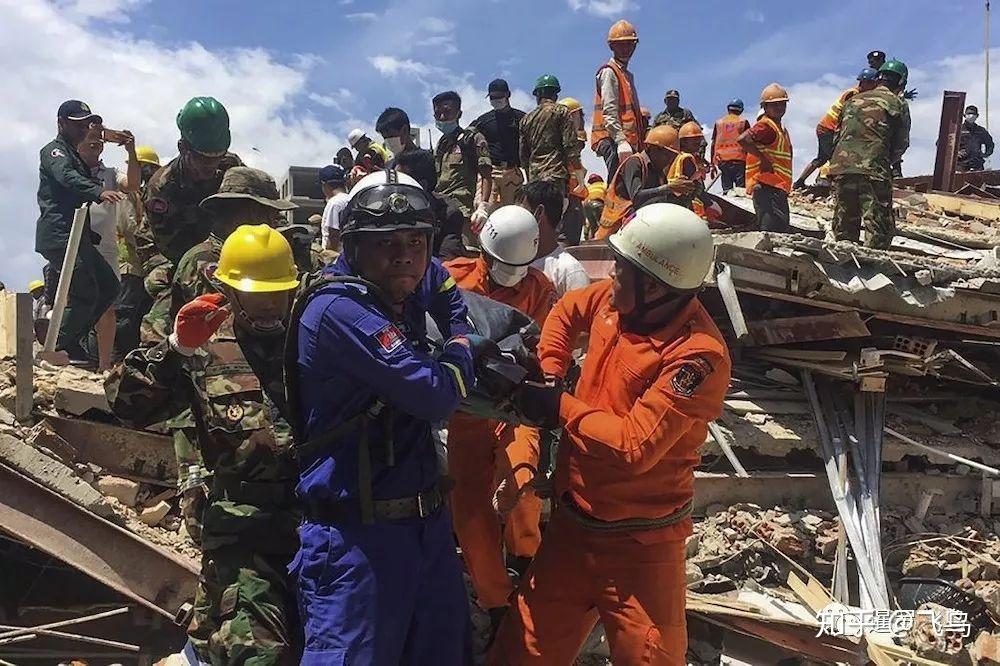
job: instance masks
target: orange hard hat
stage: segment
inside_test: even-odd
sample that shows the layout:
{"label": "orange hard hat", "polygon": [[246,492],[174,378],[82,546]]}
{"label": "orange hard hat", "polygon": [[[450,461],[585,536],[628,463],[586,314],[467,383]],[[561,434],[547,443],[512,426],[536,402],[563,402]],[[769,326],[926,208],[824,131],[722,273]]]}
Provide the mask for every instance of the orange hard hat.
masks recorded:
{"label": "orange hard hat", "polygon": [[623,41],[638,41],[637,32],[632,24],[625,20],[619,20],[611,26],[608,35],[608,42]]}
{"label": "orange hard hat", "polygon": [[772,83],[764,88],[761,94],[761,103],[781,102],[785,102],[789,101],[788,93],[783,87],[776,83]]}
{"label": "orange hard hat", "polygon": [[679,138],[678,131],[671,126],[666,124],[654,127],[648,132],[644,140],[646,144],[654,145],[666,149],[677,150]]}
{"label": "orange hard hat", "polygon": [[701,138],[705,137],[701,125],[695,121],[690,121],[683,124],[680,129],[678,134],[680,139],[697,137]]}

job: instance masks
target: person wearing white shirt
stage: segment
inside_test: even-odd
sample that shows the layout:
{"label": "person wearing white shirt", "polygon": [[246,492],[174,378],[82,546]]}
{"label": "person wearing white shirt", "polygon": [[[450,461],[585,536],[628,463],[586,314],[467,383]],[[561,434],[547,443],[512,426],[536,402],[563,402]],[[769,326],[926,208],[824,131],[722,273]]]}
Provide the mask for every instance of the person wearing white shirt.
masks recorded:
{"label": "person wearing white shirt", "polygon": [[326,202],[321,221],[321,233],[323,248],[329,250],[339,250],[340,244],[340,234],[339,217],[341,212],[346,206],[349,200],[346,190],[347,173],[341,165],[333,164],[321,168],[318,175],[319,180]]}
{"label": "person wearing white shirt", "polygon": [[533,213],[539,225],[539,234],[538,255],[532,266],[542,271],[555,285],[557,298],[561,298],[566,292],[587,287],[590,283],[589,276],[581,263],[558,244],[558,227],[562,218],[563,206],[563,191],[557,184],[547,181],[533,181],[522,186],[516,198],[517,204]]}

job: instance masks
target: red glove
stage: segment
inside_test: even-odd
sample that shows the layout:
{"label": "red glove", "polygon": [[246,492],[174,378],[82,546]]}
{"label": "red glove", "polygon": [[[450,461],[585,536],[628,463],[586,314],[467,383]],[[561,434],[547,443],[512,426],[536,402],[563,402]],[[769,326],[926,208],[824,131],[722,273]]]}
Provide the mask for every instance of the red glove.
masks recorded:
{"label": "red glove", "polygon": [[208,341],[230,314],[230,309],[222,305],[225,301],[225,296],[220,293],[212,293],[199,296],[193,300],[181,307],[175,319],[174,328],[177,344],[182,347],[190,349],[198,348]]}

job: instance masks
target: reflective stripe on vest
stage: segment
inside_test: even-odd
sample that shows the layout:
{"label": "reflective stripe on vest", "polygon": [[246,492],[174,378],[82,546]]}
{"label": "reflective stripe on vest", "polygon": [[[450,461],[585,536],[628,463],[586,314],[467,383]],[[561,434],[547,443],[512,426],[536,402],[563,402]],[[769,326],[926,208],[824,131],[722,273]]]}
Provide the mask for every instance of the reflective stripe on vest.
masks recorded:
{"label": "reflective stripe on vest", "polygon": [[599,223],[600,227],[618,227],[623,219],[633,210],[631,199],[619,195],[617,190],[621,175],[624,171],[624,167],[632,160],[639,160],[641,168],[641,181],[645,183],[650,165],[650,161],[646,153],[636,153],[623,161],[614,175],[605,195],[605,205]]}
{"label": "reflective stripe on vest", "polygon": [[853,87],[844,91],[831,106],[818,124],[818,127],[831,132],[835,132],[839,129],[840,117],[844,104],[852,97],[859,92],[857,87]]}
{"label": "reflective stripe on vest", "polygon": [[597,151],[597,145],[604,139],[611,137],[604,123],[603,110],[603,102],[600,78],[601,72],[606,68],[610,68],[617,78],[619,97],[619,120],[627,140],[635,153],[644,149],[642,138],[645,134],[645,121],[641,114],[638,100],[625,72],[615,61],[600,66],[595,75],[595,82],[596,86],[593,121],[590,139],[591,150]]}
{"label": "reflective stripe on vest", "polygon": [[746,165],[746,192],[751,195],[758,182],[789,192],[792,185],[792,144],[787,130],[776,123],[770,117],[764,116],[760,121],[769,125],[775,131],[777,138],[770,146],[758,146],[758,149],[771,160],[773,172],[761,172],[760,167],[760,159],[753,153],[748,151]]}
{"label": "reflective stripe on vest", "polygon": [[730,114],[716,121],[714,128],[714,157],[716,163],[726,161],[746,161],[746,154],[738,140],[747,121],[743,117]]}

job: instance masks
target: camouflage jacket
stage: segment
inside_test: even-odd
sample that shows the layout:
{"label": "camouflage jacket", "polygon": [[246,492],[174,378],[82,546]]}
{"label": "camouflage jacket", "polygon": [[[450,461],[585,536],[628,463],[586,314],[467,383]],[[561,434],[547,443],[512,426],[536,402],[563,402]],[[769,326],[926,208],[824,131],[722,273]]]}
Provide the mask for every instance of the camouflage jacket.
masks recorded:
{"label": "camouflage jacket", "polygon": [[482,166],[492,167],[488,144],[482,134],[476,130],[467,128],[443,136],[439,139],[434,155],[438,181],[434,191],[455,201],[462,212],[467,218],[473,211],[478,172]]}
{"label": "camouflage jacket", "polygon": [[696,120],[691,111],[688,108],[678,107],[678,109],[672,113],[665,109],[656,115],[652,122],[654,127],[667,124],[679,130],[685,123]]}
{"label": "camouflage jacket", "polygon": [[202,543],[205,551],[250,540],[273,552],[294,552],[297,545],[294,488],[299,471],[290,454],[291,431],[286,419],[282,366],[284,337],[253,337],[235,331],[230,317],[205,345],[188,358],[172,349],[167,341],[132,351],[107,379],[105,387],[113,412],[125,422],[139,428],[168,418],[170,427],[184,429],[191,442],[197,441],[207,467],[213,474],[209,490],[209,505],[204,512]]}
{"label": "camouflage jacket", "polygon": [[169,319],[171,326],[180,308],[198,296],[219,291],[210,278],[210,267],[218,262],[223,241],[212,233],[207,238],[187,251],[176,266],[171,284]]}
{"label": "camouflage jacket", "polygon": [[544,100],[540,105],[529,113],[520,122],[520,163],[527,169],[528,182],[542,180],[567,182],[571,168],[575,168],[580,159],[580,144],[568,110],[565,106]]}
{"label": "camouflage jacket", "polygon": [[213,218],[212,214],[198,205],[204,198],[217,192],[225,170],[232,166],[239,166],[243,164],[237,155],[229,153],[223,161],[214,179],[201,182],[190,182],[184,172],[183,163],[178,156],[156,172],[146,186],[145,213],[136,236],[137,250],[146,272],[167,261],[175,265],[187,250],[206,238],[211,230]]}
{"label": "camouflage jacket", "polygon": [[834,151],[830,160],[829,175],[834,176],[850,174],[864,175],[874,180],[891,181],[891,165],[900,159],[909,146],[910,118],[908,106],[904,100],[883,86],[858,94],[846,102],[841,113],[839,129],[835,137]]}

